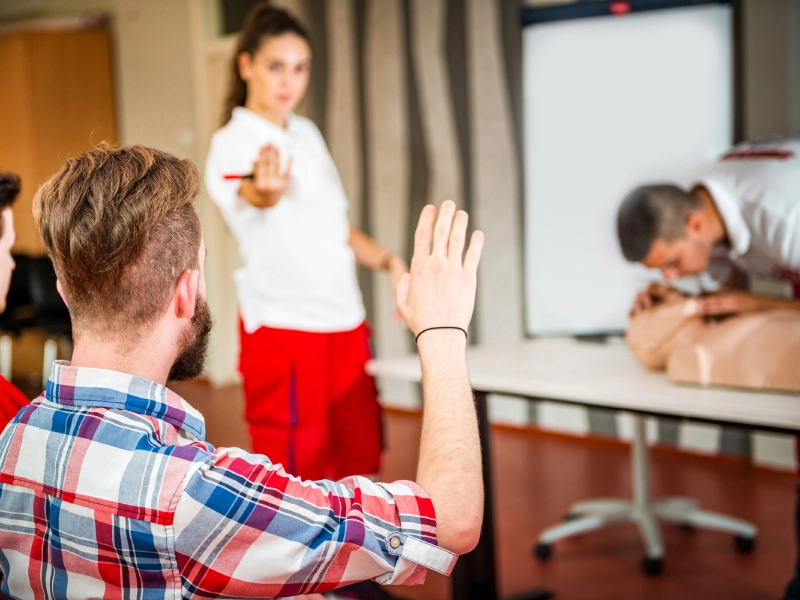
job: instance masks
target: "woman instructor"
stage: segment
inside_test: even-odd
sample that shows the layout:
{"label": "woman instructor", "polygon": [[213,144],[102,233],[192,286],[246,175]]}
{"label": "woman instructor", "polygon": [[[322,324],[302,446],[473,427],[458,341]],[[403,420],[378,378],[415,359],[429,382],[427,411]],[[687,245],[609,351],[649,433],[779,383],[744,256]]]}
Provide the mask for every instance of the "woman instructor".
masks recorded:
{"label": "woman instructor", "polygon": [[289,13],[264,3],[252,8],[239,39],[229,100],[230,121],[214,134],[206,166],[206,186],[237,240],[243,266],[235,275],[241,314],[240,370],[243,377],[247,419],[254,452],[265,454],[293,474],[309,479],[374,474],[378,472],[381,447],[380,411],[373,380],[363,371],[370,354],[364,305],[357,281],[356,265],[388,271],[393,287],[407,268],[403,259],[385,249],[347,221],[348,200],[324,139],[313,122],[292,112],[307,91],[311,66],[311,50],[307,31]]}

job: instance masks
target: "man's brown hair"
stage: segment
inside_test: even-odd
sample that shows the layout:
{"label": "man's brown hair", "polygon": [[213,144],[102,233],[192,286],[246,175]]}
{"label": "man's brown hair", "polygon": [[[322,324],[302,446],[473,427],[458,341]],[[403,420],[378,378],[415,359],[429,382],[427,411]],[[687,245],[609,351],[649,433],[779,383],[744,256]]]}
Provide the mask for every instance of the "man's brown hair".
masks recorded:
{"label": "man's brown hair", "polygon": [[166,310],[173,296],[176,284],[185,270],[197,268],[201,231],[194,200],[198,193],[199,177],[194,164],[160,151],[141,146],[117,147],[104,143],[69,161],[38,190],[34,199],[34,217],[45,247],[66,295],[75,334],[90,329],[107,331],[132,342]]}

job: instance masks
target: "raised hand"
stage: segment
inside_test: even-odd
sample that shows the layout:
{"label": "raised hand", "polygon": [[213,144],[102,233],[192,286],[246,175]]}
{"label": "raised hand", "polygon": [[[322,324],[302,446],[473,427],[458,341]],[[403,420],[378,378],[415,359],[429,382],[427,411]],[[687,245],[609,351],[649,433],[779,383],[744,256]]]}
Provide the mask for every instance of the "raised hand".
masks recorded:
{"label": "raised hand", "polygon": [[447,200],[442,205],[434,226],[437,210],[430,204],[422,210],[415,234],[414,254],[411,261],[410,272],[401,277],[396,288],[396,303],[398,311],[408,327],[416,335],[430,327],[457,327],[467,330],[473,313],[476,292],[477,272],[484,240],[483,234],[478,230],[473,233],[465,255],[462,261],[469,215],[463,211],[456,212],[454,202]]}
{"label": "raised hand", "polygon": [[291,168],[292,159],[290,158],[285,171],[281,172],[280,151],[269,143],[260,149],[258,158],[253,164],[253,177],[252,184],[255,194],[245,192],[244,196],[253,204],[260,207],[270,207],[276,205],[287,189]]}
{"label": "raised hand", "polygon": [[[461,332],[451,329],[441,329],[426,332],[417,340],[422,373],[423,419],[417,481],[428,493],[436,511],[438,543],[457,554],[470,552],[478,542],[483,514],[483,490],[480,445],[475,407],[466,364],[466,339]],[[415,236],[414,252],[409,273],[400,280],[396,293],[398,310],[414,335],[434,327],[455,327],[467,330],[472,316],[475,300],[477,271],[484,239],[482,233],[475,231],[462,261],[469,216],[463,211],[456,212],[454,202],[447,201],[442,204],[435,225],[436,209],[426,205],[420,217]]]}

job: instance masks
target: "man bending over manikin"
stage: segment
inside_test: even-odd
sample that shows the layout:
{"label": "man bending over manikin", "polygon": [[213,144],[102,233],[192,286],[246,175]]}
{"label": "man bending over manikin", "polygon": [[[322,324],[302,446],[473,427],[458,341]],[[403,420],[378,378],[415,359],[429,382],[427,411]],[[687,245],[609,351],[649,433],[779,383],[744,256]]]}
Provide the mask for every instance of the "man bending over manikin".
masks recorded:
{"label": "man bending over manikin", "polygon": [[[669,183],[645,186],[635,189],[623,200],[618,213],[618,234],[623,253],[627,260],[661,270],[668,284],[655,283],[637,296],[632,311],[634,315],[664,300],[681,294],[669,285],[677,278],[689,275],[702,275],[703,288],[709,293],[697,300],[697,313],[703,316],[721,316],[752,313],[776,309],[800,312],[800,139],[745,142],[731,149],[717,161],[703,168],[690,189],[686,190]],[[748,293],[745,285],[748,274],[783,279],[793,290],[795,298],[776,298]],[[794,575],[785,592],[784,600],[800,600],[800,484],[797,505],[797,535],[798,557]]]}

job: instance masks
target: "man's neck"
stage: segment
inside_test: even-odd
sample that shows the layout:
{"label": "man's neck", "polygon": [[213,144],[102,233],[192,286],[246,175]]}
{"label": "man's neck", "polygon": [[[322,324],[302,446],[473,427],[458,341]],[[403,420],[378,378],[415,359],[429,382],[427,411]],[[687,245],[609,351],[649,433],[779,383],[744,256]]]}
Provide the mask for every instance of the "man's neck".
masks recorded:
{"label": "man's neck", "polygon": [[699,196],[703,203],[702,213],[708,224],[709,235],[712,246],[728,241],[728,235],[724,220],[722,218],[710,193],[704,187],[700,186],[695,191]]}
{"label": "man's neck", "polygon": [[76,367],[85,367],[112,370],[140,377],[165,385],[175,356],[174,351],[167,350],[175,345],[151,339],[153,336],[144,336],[131,350],[123,349],[122,344],[110,337],[88,333],[83,333],[76,339],[70,365]]}

